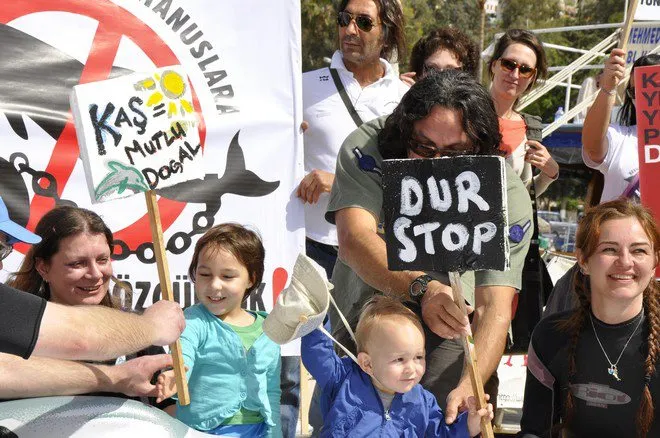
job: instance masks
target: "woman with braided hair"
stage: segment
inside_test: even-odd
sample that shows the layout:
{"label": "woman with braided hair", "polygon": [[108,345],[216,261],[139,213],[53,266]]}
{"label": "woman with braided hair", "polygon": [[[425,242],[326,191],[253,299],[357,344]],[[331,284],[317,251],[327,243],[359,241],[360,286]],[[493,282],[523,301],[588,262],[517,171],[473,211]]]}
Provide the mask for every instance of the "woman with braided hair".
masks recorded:
{"label": "woman with braided hair", "polygon": [[650,211],[640,205],[625,199],[617,199],[597,206],[587,211],[579,225],[576,238],[576,254],[580,268],[575,277],[575,291],[580,303],[577,309],[551,315],[541,320],[534,331],[529,351],[527,376],[520,437],[597,437],[601,438],[660,437],[660,386],[657,373],[657,358],[660,347],[660,291],[654,276],[660,250],[660,233]]}

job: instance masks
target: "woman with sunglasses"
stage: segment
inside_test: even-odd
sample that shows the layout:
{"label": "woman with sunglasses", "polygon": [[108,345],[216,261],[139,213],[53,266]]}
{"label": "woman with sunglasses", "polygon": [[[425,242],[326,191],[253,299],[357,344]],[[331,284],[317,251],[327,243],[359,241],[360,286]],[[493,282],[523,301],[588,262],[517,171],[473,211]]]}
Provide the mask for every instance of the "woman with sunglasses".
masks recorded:
{"label": "woman with sunglasses", "polygon": [[582,136],[582,156],[586,165],[601,172],[604,176],[604,184],[601,200],[603,202],[622,196],[639,199],[639,173],[634,82],[634,70],[637,66],[660,65],[660,54],[651,54],[641,57],[634,62],[622,107],[618,114],[617,123],[610,125],[611,112],[615,103],[617,86],[625,77],[625,52],[620,49],[613,49],[606,63],[600,82],[600,90],[584,121]]}
{"label": "woman with sunglasses", "polygon": [[[542,194],[551,183],[557,179],[560,167],[541,143],[541,127],[540,119],[514,110],[519,99],[535,85],[537,78],[547,76],[547,60],[542,44],[535,34],[526,30],[518,29],[510,29],[500,38],[495,47],[493,55],[489,63],[489,73],[492,81],[490,92],[498,115],[502,137],[500,148],[505,154],[507,160],[529,189],[533,180],[536,194]],[[539,168],[541,172],[533,177],[533,167]]]}

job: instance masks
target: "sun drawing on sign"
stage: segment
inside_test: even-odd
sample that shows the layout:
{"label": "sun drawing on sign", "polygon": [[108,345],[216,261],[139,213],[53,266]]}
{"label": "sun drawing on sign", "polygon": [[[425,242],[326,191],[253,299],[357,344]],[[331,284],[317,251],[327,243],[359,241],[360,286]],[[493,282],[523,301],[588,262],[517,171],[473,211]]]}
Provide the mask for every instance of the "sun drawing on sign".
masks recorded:
{"label": "sun drawing on sign", "polygon": [[149,97],[146,104],[149,107],[153,107],[154,112],[153,116],[157,117],[167,112],[168,118],[173,118],[179,114],[183,117],[188,113],[193,114],[194,110],[190,101],[182,97],[186,94],[187,86],[187,80],[175,71],[170,70],[166,70],[159,74],[155,74],[151,77],[138,81],[135,85],[136,91],[150,90],[154,90]]}

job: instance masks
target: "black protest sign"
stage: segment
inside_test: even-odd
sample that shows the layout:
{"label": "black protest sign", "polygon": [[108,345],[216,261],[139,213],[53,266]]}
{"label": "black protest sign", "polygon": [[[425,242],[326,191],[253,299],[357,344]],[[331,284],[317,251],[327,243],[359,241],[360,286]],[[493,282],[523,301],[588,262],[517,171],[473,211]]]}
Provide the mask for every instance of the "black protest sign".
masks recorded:
{"label": "black protest sign", "polygon": [[442,272],[476,270],[508,270],[508,242],[505,237],[507,226],[506,201],[506,189],[503,158],[494,156],[462,156],[451,158],[385,160],[383,164],[383,202],[388,263],[389,270],[418,270]]}

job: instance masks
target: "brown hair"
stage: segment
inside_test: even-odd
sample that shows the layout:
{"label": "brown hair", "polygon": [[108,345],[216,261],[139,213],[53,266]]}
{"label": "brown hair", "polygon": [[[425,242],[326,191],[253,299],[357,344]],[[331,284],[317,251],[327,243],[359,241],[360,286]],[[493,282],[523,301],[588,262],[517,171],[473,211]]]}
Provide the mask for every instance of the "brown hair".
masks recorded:
{"label": "brown hair", "polygon": [[189,275],[192,281],[195,282],[196,270],[201,252],[208,247],[210,251],[214,252],[223,249],[231,253],[247,270],[252,286],[246,290],[243,300],[246,300],[249,295],[258,288],[262,281],[264,270],[265,251],[260,236],[255,232],[235,223],[224,223],[211,228],[197,241],[189,268]]}
{"label": "brown hair", "polygon": [[[98,214],[90,210],[71,206],[60,206],[52,209],[41,218],[35,228],[35,233],[43,239],[39,243],[32,245],[28,251],[18,271],[11,275],[7,285],[39,296],[50,301],[50,289],[48,283],[44,282],[36,267],[36,259],[42,259],[45,263],[49,263],[51,259],[60,249],[60,243],[63,239],[83,233],[96,234],[101,234],[105,235],[111,254],[113,249],[113,234]],[[108,292],[100,304],[109,307],[113,307]]]}
{"label": "brown hair", "polygon": [[426,67],[426,60],[440,50],[445,50],[452,53],[462,65],[461,69],[475,76],[476,76],[479,63],[479,51],[475,42],[458,28],[450,27],[445,27],[432,30],[426,35],[418,40],[415,44],[411,52],[410,63],[410,69],[415,72],[418,79],[423,75]]}
{"label": "brown hair", "polygon": [[491,58],[488,65],[488,69],[491,80],[494,76],[493,69],[495,64],[503,55],[508,46],[518,43],[528,47],[536,54],[536,72],[533,78],[525,92],[529,91],[535,85],[538,78],[546,78],[548,66],[546,55],[541,41],[533,32],[522,29],[509,29],[502,35],[496,44]]}
{"label": "brown hair", "polygon": [[[603,224],[611,220],[632,217],[638,220],[652,244],[656,259],[660,254],[660,234],[651,212],[642,205],[621,198],[590,208],[581,220],[576,235],[576,247],[581,252],[580,256],[583,261],[595,253]],[[638,437],[645,437],[649,432],[654,416],[653,402],[649,388],[651,379],[655,372],[656,361],[660,339],[660,289],[653,278],[643,293],[643,306],[646,313],[649,332],[647,343],[647,355],[645,362],[644,388],[636,419]],[[560,328],[571,334],[568,353],[569,363],[568,375],[569,383],[565,408],[566,416],[565,427],[571,423],[574,411],[573,397],[570,388],[571,381],[576,373],[575,356],[580,333],[590,312],[591,294],[588,276],[577,270],[574,278],[575,292],[579,300],[579,307],[568,319],[560,323]]]}
{"label": "brown hair", "polygon": [[375,295],[363,306],[359,321],[356,328],[355,334],[358,352],[365,352],[369,339],[371,333],[374,327],[384,320],[388,320],[398,318],[403,318],[413,324],[420,332],[424,337],[424,331],[421,323],[417,315],[403,304],[400,300],[384,295]]}

